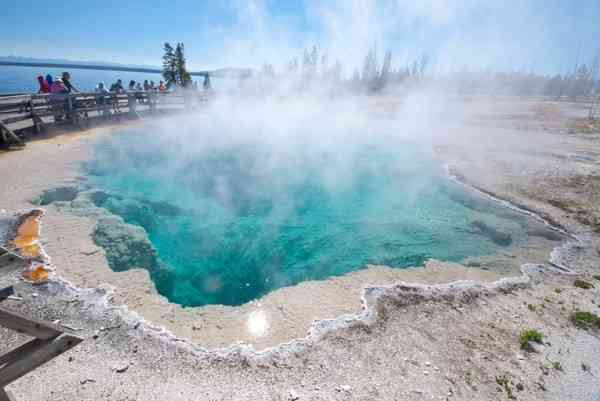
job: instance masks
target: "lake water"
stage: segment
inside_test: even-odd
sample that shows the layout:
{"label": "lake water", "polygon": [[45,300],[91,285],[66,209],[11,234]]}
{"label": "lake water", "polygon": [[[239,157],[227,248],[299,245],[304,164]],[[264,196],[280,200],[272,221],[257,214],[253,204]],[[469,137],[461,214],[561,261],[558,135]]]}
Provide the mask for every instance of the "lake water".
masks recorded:
{"label": "lake water", "polygon": [[[528,226],[533,223],[522,215],[474,195],[448,180],[426,146],[408,143],[380,146],[377,142],[355,145],[350,142],[332,148],[316,147],[307,152],[301,147],[274,152],[271,145],[259,141],[231,142],[215,140],[226,136],[197,131],[196,136],[203,146],[185,145],[190,135],[171,131],[169,141],[156,140],[160,135],[145,127],[114,136],[97,145],[93,160],[85,167],[89,183],[106,194],[96,204],[146,231],[164,268],[159,274],[150,270],[158,291],[171,301],[186,306],[213,304],[238,305],[262,296],[276,289],[309,280],[319,280],[361,269],[367,264],[382,264],[400,268],[420,265],[430,258],[458,262],[467,257],[491,254],[511,244],[524,243]],[[114,270],[122,270],[136,266],[113,266]]]}
{"label": "lake water", "polygon": [[[0,66],[0,94],[15,93],[37,93],[39,87],[37,79],[39,75],[45,76],[50,73],[53,77],[60,77],[65,69],[29,67],[20,67]],[[103,82],[107,88],[119,78],[126,86],[132,80],[143,83],[143,80],[154,81],[157,86],[159,81],[163,79],[160,73],[144,73],[109,71],[101,71],[78,69],[69,69],[72,78],[72,82],[79,91],[93,91],[99,82]],[[218,90],[223,86],[230,86],[232,80],[226,80],[215,78],[210,80],[213,88]],[[191,77],[200,84],[204,81],[202,77]]]}

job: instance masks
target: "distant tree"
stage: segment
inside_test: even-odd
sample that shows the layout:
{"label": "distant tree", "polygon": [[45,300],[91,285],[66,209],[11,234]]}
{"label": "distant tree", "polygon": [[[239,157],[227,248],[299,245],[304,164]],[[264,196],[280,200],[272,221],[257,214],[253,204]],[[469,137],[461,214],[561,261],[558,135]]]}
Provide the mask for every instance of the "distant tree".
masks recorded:
{"label": "distant tree", "polygon": [[313,45],[310,55],[311,66],[312,68],[312,73],[315,74],[316,72],[319,59],[319,53],[318,49],[316,45]]}
{"label": "distant tree", "polygon": [[561,75],[557,74],[547,81],[545,86],[543,90],[543,93],[548,96],[553,96],[560,97],[563,93],[563,79]]}
{"label": "distant tree", "polygon": [[168,88],[173,85],[177,83],[177,64],[173,47],[167,42],[164,45],[163,66],[163,70],[162,74]]}
{"label": "distant tree", "polygon": [[376,48],[372,47],[368,52],[364,60],[362,74],[361,78],[364,84],[370,89],[375,85],[378,77],[378,64]]}
{"label": "distant tree", "polygon": [[385,54],[383,63],[380,74],[379,75],[379,88],[383,87],[388,83],[390,79],[391,69],[391,65],[392,55],[391,51],[387,51]]}
{"label": "distant tree", "polygon": [[591,86],[589,96],[590,94],[590,101],[588,113],[589,120],[595,120],[600,110],[598,110],[598,104],[600,100],[598,97],[598,91],[600,88],[600,51],[597,51],[592,63],[590,70],[590,76],[591,80],[590,84]]}
{"label": "distant tree", "polygon": [[584,65],[579,66],[574,75],[571,79],[569,86],[568,95],[574,100],[581,96],[587,96],[592,86],[592,80],[590,72],[586,64],[582,64]]}
{"label": "distant tree", "polygon": [[328,68],[329,70],[328,63],[328,55],[325,53],[324,52],[321,56],[320,63],[320,70],[322,75],[325,76],[328,74]]}
{"label": "distant tree", "polygon": [[263,66],[262,71],[265,76],[270,77],[275,77],[275,73],[274,68],[272,64],[265,63]]}
{"label": "distant tree", "polygon": [[303,67],[303,73],[306,75],[311,75],[312,67],[312,63],[311,56],[308,50],[309,49],[304,49],[303,58],[302,69]]}
{"label": "distant tree", "polygon": [[413,61],[412,66],[411,75],[418,77],[419,74],[418,65],[417,61]]}
{"label": "distant tree", "polygon": [[422,79],[425,71],[429,62],[429,56],[425,53],[423,53],[420,58],[419,63],[419,74]]}
{"label": "distant tree", "polygon": [[186,68],[186,61],[184,53],[184,43],[177,43],[176,48],[174,54],[175,64],[176,78],[175,83],[182,87],[186,87],[191,82],[191,78]]}
{"label": "distant tree", "polygon": [[339,59],[336,59],[336,61],[331,71],[331,79],[337,82],[341,81],[342,71],[343,68],[341,63]]}
{"label": "distant tree", "polygon": [[299,67],[297,58],[293,58],[288,64],[287,68],[288,72],[293,73],[297,72],[298,68]]}

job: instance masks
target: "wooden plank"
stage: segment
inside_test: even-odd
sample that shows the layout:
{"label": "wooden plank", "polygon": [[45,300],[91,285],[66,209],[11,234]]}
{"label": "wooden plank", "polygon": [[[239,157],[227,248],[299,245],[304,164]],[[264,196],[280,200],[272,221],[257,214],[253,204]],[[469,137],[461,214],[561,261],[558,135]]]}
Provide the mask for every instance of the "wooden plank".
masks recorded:
{"label": "wooden plank", "polygon": [[42,347],[32,351],[28,354],[13,363],[7,364],[0,368],[0,387],[3,387],[49,361],[55,357],[67,351],[84,340],[80,337],[69,334],[63,334],[55,338],[46,341],[46,344]]}
{"label": "wooden plank", "polygon": [[46,126],[42,119],[34,112],[31,113],[31,114],[34,125],[37,132],[38,134],[46,129]]}
{"label": "wooden plank", "polygon": [[8,351],[0,355],[0,369],[5,365],[12,363],[21,358],[47,345],[51,340],[47,340],[35,339],[15,347]]}
{"label": "wooden plank", "polygon": [[9,104],[0,103],[0,110],[4,113],[11,112],[15,112],[15,113],[22,109],[22,103],[20,102],[16,104],[11,103]]}
{"label": "wooden plank", "polygon": [[62,328],[58,326],[26,317],[16,312],[10,311],[0,306],[0,325],[18,332],[27,334],[33,337],[43,339],[47,339],[55,337],[63,332]]}
{"label": "wooden plank", "polygon": [[27,113],[25,114],[13,117],[6,118],[2,119],[2,122],[5,124],[10,124],[26,120],[31,119],[31,113]]}
{"label": "wooden plank", "polygon": [[0,290],[0,302],[6,299],[10,296],[14,294],[14,288],[11,286],[1,289]]}
{"label": "wooden plank", "polygon": [[0,401],[16,401],[16,399],[9,390],[5,389],[0,387]]}
{"label": "wooden plank", "polygon": [[1,120],[0,122],[0,131],[3,131],[4,137],[9,137],[16,142],[21,145],[24,145],[20,138],[9,129],[6,126]]}

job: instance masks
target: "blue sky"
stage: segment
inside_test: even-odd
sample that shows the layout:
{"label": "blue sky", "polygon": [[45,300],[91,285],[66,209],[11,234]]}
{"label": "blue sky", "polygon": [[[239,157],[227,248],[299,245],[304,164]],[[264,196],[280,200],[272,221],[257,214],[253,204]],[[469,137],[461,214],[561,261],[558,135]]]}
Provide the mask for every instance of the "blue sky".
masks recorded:
{"label": "blue sky", "polygon": [[259,66],[268,61],[278,68],[294,56],[300,55],[302,48],[316,44],[329,53],[331,60],[339,58],[346,67],[346,74],[361,63],[367,49],[375,44],[380,51],[392,49],[395,67],[406,65],[424,52],[430,54],[437,70],[457,69],[465,65],[480,68],[533,70],[540,72],[564,72],[571,68],[578,53],[582,62],[589,61],[600,48],[600,0],[504,0],[332,0],[319,2],[306,0],[249,0],[219,1],[197,0],[123,0],[85,1],[63,0],[52,3],[34,0],[26,2],[15,1],[3,10],[0,26],[0,52],[5,55],[93,60],[156,65],[160,64],[161,48],[165,41],[185,43],[189,66],[194,69],[234,66]]}

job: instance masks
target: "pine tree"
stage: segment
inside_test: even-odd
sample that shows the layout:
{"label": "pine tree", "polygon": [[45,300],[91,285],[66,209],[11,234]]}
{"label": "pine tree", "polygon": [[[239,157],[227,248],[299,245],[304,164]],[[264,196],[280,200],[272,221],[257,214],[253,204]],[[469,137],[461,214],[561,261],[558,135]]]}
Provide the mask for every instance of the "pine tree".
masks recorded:
{"label": "pine tree", "polygon": [[429,58],[427,54],[423,53],[421,56],[419,63],[419,74],[422,79],[424,77],[424,73],[426,69],[429,62]]}
{"label": "pine tree", "polygon": [[329,64],[328,66],[329,61],[328,56],[325,52],[321,56],[320,67],[320,71],[322,76],[324,77],[327,75]]}
{"label": "pine tree", "polygon": [[186,69],[186,62],[184,52],[184,43],[177,43],[174,55],[175,63],[176,78],[175,82],[182,87],[186,87],[192,79]]}
{"label": "pine tree", "polygon": [[379,78],[379,87],[381,87],[385,86],[388,82],[390,77],[392,56],[391,51],[387,51],[384,58],[383,66],[382,66]]}
{"label": "pine tree", "polygon": [[377,57],[376,48],[371,48],[368,52],[366,56],[364,61],[362,74],[361,78],[365,85],[370,88],[375,84],[378,77],[378,64]]}
{"label": "pine tree", "polygon": [[303,73],[306,75],[311,75],[312,63],[310,54],[307,49],[304,49],[303,58],[302,69],[303,67]]}
{"label": "pine tree", "polygon": [[165,80],[167,87],[171,86],[177,82],[177,72],[175,54],[173,48],[167,41],[164,45],[163,66],[163,70],[162,74]]}
{"label": "pine tree", "polygon": [[317,71],[317,67],[319,59],[319,54],[318,49],[316,45],[313,45],[312,50],[310,55],[311,63],[312,74],[315,75]]}
{"label": "pine tree", "polygon": [[287,68],[289,73],[295,73],[298,69],[298,62],[297,58],[293,58],[288,64]]}
{"label": "pine tree", "polygon": [[342,65],[338,58],[336,61],[332,69],[332,73],[331,74],[332,78],[335,82],[339,82],[341,80],[342,72]]}

